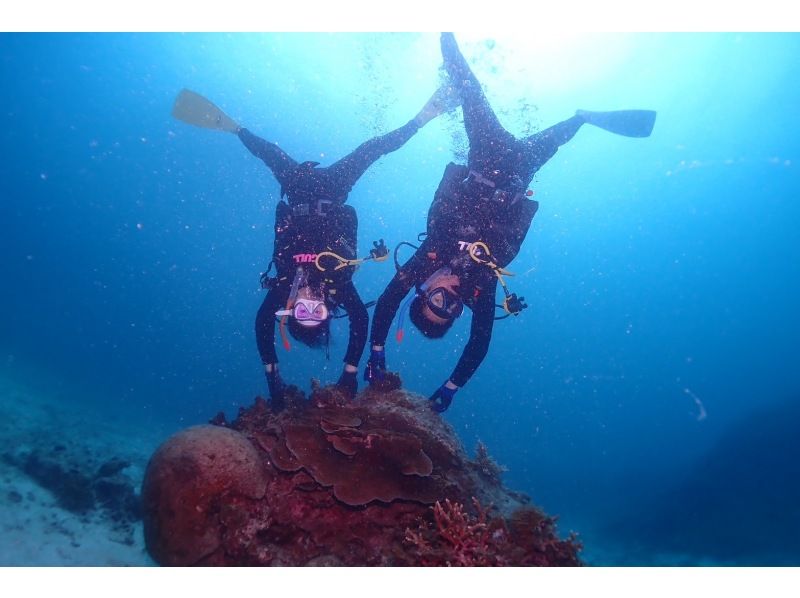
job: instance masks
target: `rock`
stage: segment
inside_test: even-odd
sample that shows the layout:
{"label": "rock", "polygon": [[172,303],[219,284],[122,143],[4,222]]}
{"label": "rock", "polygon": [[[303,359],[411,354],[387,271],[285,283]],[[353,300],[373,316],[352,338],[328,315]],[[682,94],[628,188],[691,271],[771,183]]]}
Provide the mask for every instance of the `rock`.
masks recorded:
{"label": "rock", "polygon": [[95,478],[99,479],[100,478],[111,477],[130,466],[130,462],[116,457],[106,462],[99,468]]}
{"label": "rock", "polygon": [[253,501],[263,498],[269,476],[261,454],[243,434],[226,428],[208,425],[203,425],[190,428],[174,435],[158,448],[148,464],[142,487],[142,503],[146,546],[153,558],[161,564],[179,566],[192,565],[214,552],[222,544],[223,524],[220,517],[221,509],[236,500]]}
{"label": "rock", "polygon": [[76,468],[53,461],[41,458],[38,453],[30,453],[21,461],[21,470],[54,495],[60,507],[78,514],[84,514],[95,508],[95,499],[90,478]]}

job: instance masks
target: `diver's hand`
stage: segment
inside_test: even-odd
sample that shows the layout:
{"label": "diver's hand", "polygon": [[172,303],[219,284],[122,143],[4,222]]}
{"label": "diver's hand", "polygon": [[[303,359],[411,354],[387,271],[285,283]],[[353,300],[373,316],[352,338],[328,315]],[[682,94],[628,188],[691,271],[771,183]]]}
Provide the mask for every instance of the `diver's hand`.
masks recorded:
{"label": "diver's hand", "polygon": [[271,372],[265,372],[270,393],[270,404],[273,412],[277,413],[281,411],[285,408],[285,394],[286,386],[281,377],[277,368],[275,366]]}
{"label": "diver's hand", "polygon": [[336,386],[347,398],[352,400],[355,396],[357,392],[357,371],[350,372],[345,369],[336,383]]}
{"label": "diver's hand", "polygon": [[453,399],[458,387],[451,388],[446,383],[441,386],[429,399],[431,409],[438,413],[442,413],[448,409]]}
{"label": "diver's hand", "polygon": [[383,349],[377,350],[372,348],[364,373],[364,380],[370,383],[383,380],[386,372],[385,352]]}

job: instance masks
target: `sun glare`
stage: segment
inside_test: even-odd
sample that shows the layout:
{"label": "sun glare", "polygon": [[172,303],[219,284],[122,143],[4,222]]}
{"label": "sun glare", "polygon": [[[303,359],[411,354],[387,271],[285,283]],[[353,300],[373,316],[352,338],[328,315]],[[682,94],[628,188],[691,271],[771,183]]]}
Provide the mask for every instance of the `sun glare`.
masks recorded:
{"label": "sun glare", "polygon": [[607,80],[629,55],[634,39],[629,35],[592,33],[556,32],[532,30],[528,35],[515,34],[490,37],[466,33],[456,35],[467,59],[481,71],[481,78],[486,80],[487,84],[516,88],[518,94],[536,97],[551,94],[564,94],[596,84],[600,81]]}

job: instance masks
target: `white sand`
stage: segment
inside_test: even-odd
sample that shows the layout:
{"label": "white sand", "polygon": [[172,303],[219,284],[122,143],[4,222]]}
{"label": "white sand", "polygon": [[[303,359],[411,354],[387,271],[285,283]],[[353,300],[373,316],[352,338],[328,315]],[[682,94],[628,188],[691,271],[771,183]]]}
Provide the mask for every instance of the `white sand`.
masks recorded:
{"label": "white sand", "polygon": [[[154,564],[145,551],[141,521],[134,523],[132,531],[116,529],[106,510],[98,509],[79,515],[59,507],[54,495],[22,472],[19,468],[0,458],[0,566],[142,566]],[[0,453],[18,455],[34,451],[46,457],[58,452],[67,453],[84,463],[103,463],[116,456],[132,463],[122,472],[133,480],[138,494],[146,463],[153,451],[169,433],[141,427],[110,425],[96,407],[88,408],[58,392],[50,395],[6,376],[0,376]]]}

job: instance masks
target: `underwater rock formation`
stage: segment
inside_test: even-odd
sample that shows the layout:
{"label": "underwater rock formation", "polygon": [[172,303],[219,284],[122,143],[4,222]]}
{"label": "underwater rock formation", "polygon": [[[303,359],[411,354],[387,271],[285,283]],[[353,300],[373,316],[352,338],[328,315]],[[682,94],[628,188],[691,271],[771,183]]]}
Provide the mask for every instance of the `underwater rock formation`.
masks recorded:
{"label": "underwater rock formation", "polygon": [[[97,518],[105,521],[112,531],[114,540],[127,545],[134,545],[135,524],[141,519],[139,496],[135,493],[137,484],[125,471],[131,466],[131,462],[122,458],[94,454],[81,444],[69,443],[52,445],[44,438],[41,443],[35,446],[11,447],[0,455],[0,461],[18,470],[52,495],[58,507],[86,519]],[[13,490],[8,496],[13,502],[22,502],[23,496]]]}
{"label": "underwater rock formation", "polygon": [[496,465],[482,446],[477,462],[469,459],[451,427],[428,407],[426,399],[400,390],[397,377],[381,388],[369,388],[349,402],[333,387],[315,388],[309,401],[292,386],[286,410],[275,415],[260,397],[229,425],[220,414],[209,425],[193,427],[171,437],[155,452],[148,466],[142,489],[146,545],[151,556],[161,565],[580,565],[577,555],[580,547],[573,537],[561,541],[555,534],[554,520],[530,505],[530,498],[503,488]]}

